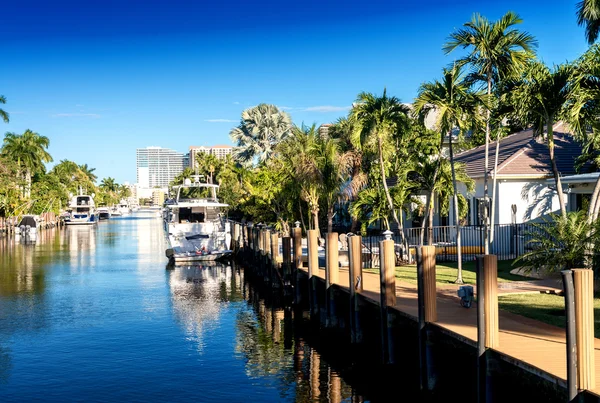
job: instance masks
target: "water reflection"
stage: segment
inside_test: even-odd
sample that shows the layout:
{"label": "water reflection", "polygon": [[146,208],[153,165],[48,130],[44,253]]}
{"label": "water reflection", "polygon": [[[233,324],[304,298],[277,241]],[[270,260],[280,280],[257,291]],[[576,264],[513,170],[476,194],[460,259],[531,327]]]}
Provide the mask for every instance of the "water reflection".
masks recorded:
{"label": "water reflection", "polygon": [[175,266],[168,274],[174,312],[190,340],[197,344],[199,354],[207,354],[204,347],[212,329],[218,325],[221,313],[234,303],[237,312],[235,318],[235,356],[244,362],[246,375],[252,379],[259,379],[277,389],[282,400],[298,402],[322,402],[363,401],[345,382],[339,372],[322,359],[320,353],[301,338],[295,336],[292,312],[279,306],[276,299],[265,296],[244,279],[244,269],[213,263],[209,265],[187,266]]}

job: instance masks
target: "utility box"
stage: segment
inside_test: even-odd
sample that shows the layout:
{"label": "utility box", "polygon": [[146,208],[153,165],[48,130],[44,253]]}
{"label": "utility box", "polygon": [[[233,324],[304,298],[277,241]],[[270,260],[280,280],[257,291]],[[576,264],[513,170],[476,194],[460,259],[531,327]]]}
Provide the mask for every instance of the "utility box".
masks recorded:
{"label": "utility box", "polygon": [[473,287],[469,285],[463,285],[465,286],[460,286],[458,292],[458,296],[460,297],[460,301],[461,305],[462,306],[466,308],[470,308],[471,305],[474,298]]}

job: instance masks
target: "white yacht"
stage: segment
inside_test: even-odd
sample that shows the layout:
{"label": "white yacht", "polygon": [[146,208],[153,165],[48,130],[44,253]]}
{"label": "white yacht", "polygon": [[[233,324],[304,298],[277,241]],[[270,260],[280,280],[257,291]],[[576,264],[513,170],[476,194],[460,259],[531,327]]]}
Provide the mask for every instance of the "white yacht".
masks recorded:
{"label": "white yacht", "polygon": [[70,214],[65,219],[65,224],[70,225],[92,225],[97,223],[97,218],[93,196],[95,196],[94,194],[90,195],[86,195],[80,194],[81,195],[72,196],[68,209],[70,210]]}
{"label": "white yacht", "polygon": [[98,215],[98,220],[102,220],[109,219],[111,216],[110,209],[107,207],[99,207],[96,209],[97,217]]}
{"label": "white yacht", "polygon": [[130,214],[132,211],[128,204],[125,200],[121,200],[117,207],[118,210],[121,214],[122,215]]}
{"label": "white yacht", "polygon": [[217,195],[218,185],[199,182],[199,176],[194,176],[194,183],[189,179],[185,180],[183,185],[172,187],[176,195],[174,200],[165,202],[164,227],[169,246],[166,252],[167,257],[175,263],[180,262],[215,260],[230,255],[229,243],[231,238],[230,231],[230,225],[225,220],[221,210],[229,205],[218,202]]}

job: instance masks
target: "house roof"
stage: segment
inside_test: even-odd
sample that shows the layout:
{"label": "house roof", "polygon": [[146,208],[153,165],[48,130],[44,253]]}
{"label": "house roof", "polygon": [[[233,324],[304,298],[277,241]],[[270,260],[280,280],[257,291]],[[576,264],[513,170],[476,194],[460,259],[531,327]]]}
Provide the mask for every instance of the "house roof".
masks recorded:
{"label": "house roof", "polygon": [[[500,140],[499,160],[497,177],[525,177],[532,178],[547,177],[553,175],[549,154],[549,150],[542,138],[534,138],[534,131],[530,129],[512,134]],[[582,152],[581,145],[575,141],[569,132],[568,126],[560,122],[553,127],[557,167],[562,176],[575,174],[575,160]],[[464,163],[468,175],[473,178],[480,178],[484,176],[485,154],[485,146],[480,146],[455,155],[455,161]],[[494,168],[496,141],[489,144],[489,155],[488,174],[492,173]]]}

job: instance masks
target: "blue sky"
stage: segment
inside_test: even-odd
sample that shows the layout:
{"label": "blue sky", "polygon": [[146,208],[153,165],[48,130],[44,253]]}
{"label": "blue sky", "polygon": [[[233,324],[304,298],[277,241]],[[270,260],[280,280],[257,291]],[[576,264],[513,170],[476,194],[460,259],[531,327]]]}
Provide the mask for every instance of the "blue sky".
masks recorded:
{"label": "blue sky", "polygon": [[404,102],[412,102],[420,83],[437,78],[443,68],[461,54],[443,55],[441,48],[448,35],[478,12],[494,21],[509,10],[517,12],[525,21],[520,26],[539,40],[538,56],[549,64],[573,60],[586,50],[583,29],[576,25],[575,8],[577,0],[437,1],[317,1],[287,2],[265,1],[180,1],[137,0],[35,1],[22,0],[4,3],[0,27],[2,46],[0,69],[0,93],[8,99],[3,108],[10,113],[10,124],[0,123],[0,130],[21,133],[28,128],[50,138],[50,152],[56,161],[67,159],[94,167],[100,178],[111,176],[119,182],[135,182],[135,148],[162,146],[185,152],[190,145],[231,144],[228,133],[238,123],[243,109],[264,102],[286,108],[296,124],[329,123],[344,115],[361,90],[380,94],[384,88]]}

